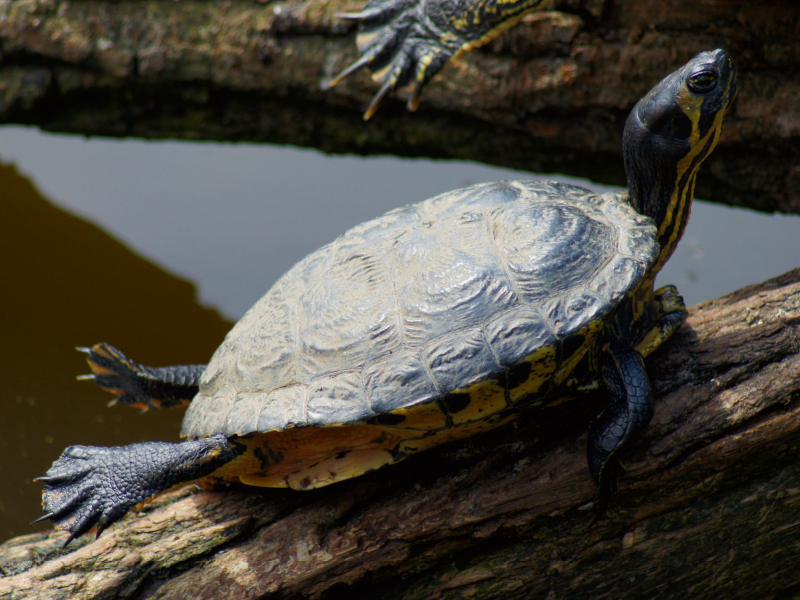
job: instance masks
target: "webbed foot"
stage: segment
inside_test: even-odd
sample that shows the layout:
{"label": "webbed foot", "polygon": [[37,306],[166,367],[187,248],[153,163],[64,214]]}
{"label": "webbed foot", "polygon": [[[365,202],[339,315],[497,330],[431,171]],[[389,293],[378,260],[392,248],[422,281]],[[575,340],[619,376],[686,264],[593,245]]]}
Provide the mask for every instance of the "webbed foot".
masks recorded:
{"label": "webbed foot", "polygon": [[64,546],[96,527],[98,538],[102,531],[121,518],[133,507],[175,485],[208,475],[243,452],[244,446],[230,441],[223,434],[181,443],[150,442],[118,447],[73,446],[66,449],[44,476],[36,480],[44,482],[43,503],[45,514],[33,523],[50,520],[58,527],[71,533]]}
{"label": "webbed foot", "polygon": [[361,13],[347,13],[339,16],[358,22],[360,26],[357,43],[361,57],[331,81],[331,85],[336,85],[363,67],[371,71],[373,79],[383,84],[363,115],[367,121],[376,111],[387,94],[392,91],[403,90],[409,94],[407,108],[413,111],[417,109],[423,88],[445,65],[458,51],[463,42],[447,31],[449,17],[441,11],[434,11],[425,3],[414,0],[371,0]]}
{"label": "webbed foot", "polygon": [[152,368],[143,366],[131,360],[110,344],[100,343],[89,348],[79,347],[78,350],[87,353],[87,361],[93,373],[89,375],[79,376],[79,379],[93,380],[102,388],[116,395],[109,405],[119,403],[147,410],[151,408],[167,408],[179,406],[186,406],[197,393],[200,377],[206,365],[191,365],[161,368]]}
{"label": "webbed foot", "polygon": [[372,116],[385,96],[391,91],[402,90],[409,94],[408,110],[417,110],[423,88],[453,57],[489,42],[503,31],[515,25],[523,16],[548,4],[552,0],[521,0],[513,2],[498,0],[371,0],[361,12],[344,14],[339,17],[359,22],[360,27],[357,44],[361,57],[330,82],[333,86],[365,66],[371,71],[373,79],[383,84],[364,114],[365,121]]}

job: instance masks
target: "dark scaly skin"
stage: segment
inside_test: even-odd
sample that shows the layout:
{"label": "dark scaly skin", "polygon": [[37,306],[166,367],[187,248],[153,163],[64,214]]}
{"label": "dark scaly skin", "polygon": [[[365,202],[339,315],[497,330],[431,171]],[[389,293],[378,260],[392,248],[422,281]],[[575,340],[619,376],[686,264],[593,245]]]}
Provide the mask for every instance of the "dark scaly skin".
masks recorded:
{"label": "dark scaly skin", "polygon": [[126,514],[128,510],[151,497],[176,485],[206,476],[243,453],[244,446],[228,439],[224,434],[180,443],[148,442],[119,447],[70,446],[39,481],[44,482],[43,503],[45,514],[33,523],[49,519],[57,526],[70,532],[64,548],[73,540],[96,527],[98,537],[103,530]]}
{"label": "dark scaly skin", "polygon": [[[591,351],[589,356],[573,373],[575,381],[581,381],[580,389],[585,390],[606,388],[608,400],[603,410],[590,427],[587,448],[587,458],[591,474],[598,487],[598,494],[594,502],[586,506],[595,510],[594,523],[602,517],[624,471],[619,456],[639,438],[653,416],[653,397],[643,360],[667,340],[680,326],[688,315],[683,299],[674,286],[668,285],[653,292],[654,316],[645,311],[634,318],[636,311],[633,302],[627,301],[621,306],[606,331],[618,335],[622,334],[622,339],[607,340]],[[569,383],[565,395],[581,393],[578,389],[569,389]],[[645,324],[652,322],[652,327],[644,332],[640,331]],[[592,379],[595,372],[600,379]]]}
{"label": "dark scaly skin", "polygon": [[524,15],[550,4],[552,0],[371,0],[360,13],[343,14],[339,16],[359,22],[357,43],[361,58],[346,69],[330,83],[334,86],[365,66],[370,70],[374,79],[383,84],[364,114],[365,121],[372,116],[386,95],[391,91],[404,90],[409,93],[408,110],[416,110],[423,88],[454,56],[489,42],[503,31],[517,23]]}
{"label": "dark scaly skin", "polygon": [[114,347],[104,343],[99,343],[90,348],[78,348],[87,354],[87,360],[94,374],[79,377],[81,379],[94,380],[100,387],[116,395],[110,404],[118,403],[147,410],[151,408],[167,408],[187,406],[199,391],[199,382],[206,365],[186,365],[160,368],[146,367],[131,360]]}
{"label": "dark scaly skin", "polygon": [[617,482],[623,470],[618,457],[644,430],[652,418],[654,409],[652,391],[641,354],[627,342],[611,341],[602,349],[602,378],[607,394],[607,403],[602,413],[591,425],[588,438],[587,455],[590,471],[598,487],[598,495],[595,504],[594,523],[602,516],[608,505],[610,498],[617,488]]}

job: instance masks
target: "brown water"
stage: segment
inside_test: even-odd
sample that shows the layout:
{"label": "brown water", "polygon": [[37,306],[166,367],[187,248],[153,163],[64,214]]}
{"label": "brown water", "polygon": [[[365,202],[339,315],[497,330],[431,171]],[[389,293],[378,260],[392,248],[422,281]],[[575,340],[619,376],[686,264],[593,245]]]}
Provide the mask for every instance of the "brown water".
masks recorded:
{"label": "brown water", "polygon": [[53,206],[13,167],[0,163],[0,258],[1,301],[0,306],[0,372],[2,417],[0,421],[0,481],[0,540],[50,526],[28,524],[41,513],[41,484],[31,480],[44,473],[65,447],[74,444],[97,445],[122,445],[145,440],[177,440],[183,411],[154,411],[144,414],[126,407],[105,407],[110,396],[89,382],[76,381],[75,376],[88,371],[82,355],[73,349],[101,341],[112,343],[145,364],[205,363],[231,326],[217,312],[198,306],[193,285],[169,275],[137,255],[99,229]]}

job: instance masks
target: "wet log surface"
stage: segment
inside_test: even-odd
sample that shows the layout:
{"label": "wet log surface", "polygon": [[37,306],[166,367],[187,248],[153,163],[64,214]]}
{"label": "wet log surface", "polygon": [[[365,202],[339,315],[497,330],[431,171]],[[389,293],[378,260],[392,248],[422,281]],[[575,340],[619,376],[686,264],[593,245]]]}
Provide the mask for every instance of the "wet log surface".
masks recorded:
{"label": "wet log surface", "polygon": [[325,84],[356,57],[354,29],[335,14],[361,9],[361,0],[209,1],[203,0],[1,0],[0,5],[0,123],[33,123],[47,130],[111,136],[263,141],[316,147],[328,152],[382,153],[468,159],[527,170],[587,176],[604,183],[623,184],[620,134],[629,109],[656,81],[700,51],[721,47],[732,53],[740,72],[740,97],[728,117],[721,142],[698,178],[698,197],[770,211],[800,212],[800,4],[792,0],[558,0],[551,11],[533,14],[485,48],[471,52],[445,69],[427,89],[419,112],[409,115],[398,100],[390,99],[367,125],[359,115],[377,88],[365,72],[329,91]]}
{"label": "wet log surface", "polygon": [[800,275],[800,269],[696,307],[674,338],[647,361],[658,396],[655,416],[643,440],[627,456],[628,471],[605,519],[588,528],[591,514],[577,509],[595,494],[585,461],[585,430],[598,398],[569,403],[477,438],[424,453],[390,468],[313,492],[235,488],[206,494],[190,487],[165,494],[111,527],[96,541],[84,538],[62,553],[63,531],[16,538],[0,546],[0,598],[317,598],[412,599],[641,598],[791,598],[800,590],[797,556],[800,539]]}

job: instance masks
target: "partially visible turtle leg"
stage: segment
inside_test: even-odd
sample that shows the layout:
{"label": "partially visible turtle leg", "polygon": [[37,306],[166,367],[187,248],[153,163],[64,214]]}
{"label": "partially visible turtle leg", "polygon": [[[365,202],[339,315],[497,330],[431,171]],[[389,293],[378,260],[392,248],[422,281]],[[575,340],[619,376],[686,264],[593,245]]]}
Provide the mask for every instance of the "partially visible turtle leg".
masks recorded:
{"label": "partially visible turtle leg", "polygon": [[224,434],[180,443],[150,442],[117,447],[70,446],[39,481],[44,482],[43,506],[46,513],[33,523],[50,519],[58,527],[71,533],[64,546],[96,527],[98,537],[104,529],[124,516],[130,508],[178,484],[205,477],[242,454],[246,449],[244,445],[228,439]]}
{"label": "partially visible turtle leg", "polygon": [[361,57],[330,82],[334,86],[365,66],[371,71],[373,79],[383,84],[364,114],[364,120],[369,119],[389,92],[402,89],[409,93],[408,108],[416,111],[423,88],[453,57],[489,42],[503,31],[516,24],[523,16],[548,4],[550,0],[370,0],[361,12],[342,14],[338,16],[359,22],[360,28],[356,41]]}
{"label": "partially visible turtle leg", "polygon": [[92,379],[102,388],[117,395],[109,404],[119,403],[144,409],[187,406],[198,392],[200,378],[206,365],[193,365],[153,368],[140,365],[129,359],[121,352],[109,344],[101,343],[89,348],[77,348],[87,354],[87,360],[93,373],[89,375],[80,376],[79,379]]}
{"label": "partially visible turtle leg", "polygon": [[412,0],[371,0],[361,13],[350,13],[338,15],[343,18],[358,21],[361,29],[356,39],[361,58],[347,68],[331,81],[330,86],[336,85],[363,67],[367,67],[372,73],[373,79],[383,84],[363,115],[367,121],[377,110],[383,99],[389,92],[405,88],[411,93],[408,103],[409,110],[416,110],[423,88],[459,49],[461,42],[453,36],[445,36],[425,14],[428,4]]}
{"label": "partially visible turtle leg", "polygon": [[[634,348],[646,358],[670,337],[682,324],[689,315],[682,297],[674,286],[668,285],[655,291],[654,296],[657,306],[657,317],[655,323]],[[602,386],[602,382],[593,376],[585,362],[577,368],[583,371],[575,371],[575,375],[566,382],[567,390],[577,393],[598,389]]]}
{"label": "partially visible turtle leg", "polygon": [[635,347],[644,357],[648,356],[673,334],[685,320],[688,314],[683,298],[674,286],[668,285],[655,290],[654,297],[658,310],[658,317],[653,326]]}
{"label": "partially visible turtle leg", "polygon": [[590,428],[587,451],[590,470],[599,490],[595,503],[596,511],[595,521],[600,518],[607,507],[610,498],[617,488],[617,481],[622,469],[618,456],[622,450],[638,437],[653,417],[653,396],[641,353],[623,342],[611,341],[602,354],[602,375],[609,397],[606,407]]}

